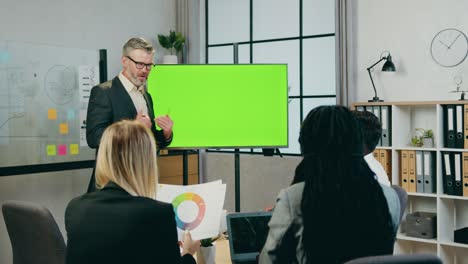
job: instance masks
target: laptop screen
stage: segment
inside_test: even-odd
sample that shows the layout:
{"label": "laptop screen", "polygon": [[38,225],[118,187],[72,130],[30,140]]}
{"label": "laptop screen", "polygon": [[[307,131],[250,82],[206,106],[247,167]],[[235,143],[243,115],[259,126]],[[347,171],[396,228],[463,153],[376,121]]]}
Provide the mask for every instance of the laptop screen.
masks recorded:
{"label": "laptop screen", "polygon": [[227,215],[227,220],[231,258],[234,261],[246,261],[255,260],[264,246],[269,230],[268,224],[272,214],[271,212],[250,212],[248,213],[235,213]]}

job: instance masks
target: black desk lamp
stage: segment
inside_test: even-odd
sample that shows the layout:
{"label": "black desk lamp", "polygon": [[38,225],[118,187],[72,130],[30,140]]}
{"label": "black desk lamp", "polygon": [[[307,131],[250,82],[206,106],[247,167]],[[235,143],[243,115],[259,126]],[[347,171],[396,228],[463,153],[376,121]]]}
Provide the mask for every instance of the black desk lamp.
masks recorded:
{"label": "black desk lamp", "polygon": [[379,63],[384,60],[386,60],[382,68],[382,71],[393,72],[395,71],[395,66],[393,63],[390,53],[389,51],[387,56],[382,56],[381,54],[381,58],[375,63],[369,67],[367,69],[368,72],[372,83],[375,95],[372,100],[368,100],[368,102],[383,102],[383,100],[380,100],[377,94],[375,86],[371,73],[373,71],[373,67],[377,65]]}

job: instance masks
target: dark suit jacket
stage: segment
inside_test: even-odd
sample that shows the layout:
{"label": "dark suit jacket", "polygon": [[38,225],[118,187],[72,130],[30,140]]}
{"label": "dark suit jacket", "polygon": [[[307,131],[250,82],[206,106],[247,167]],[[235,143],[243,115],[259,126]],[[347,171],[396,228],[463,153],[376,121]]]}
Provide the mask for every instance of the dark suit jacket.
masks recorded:
{"label": "dark suit jacket", "polygon": [[[118,77],[116,77],[111,81],[106,82],[92,88],[88,105],[86,124],[86,137],[89,147],[94,148],[98,148],[102,134],[107,127],[113,123],[125,119],[136,119],[137,111],[131,98]],[[159,148],[163,148],[170,144],[171,141],[166,141],[162,130],[157,130],[154,119],[153,102],[150,94],[145,91],[144,96],[148,109],[148,115],[152,123],[151,129],[155,137],[158,147]],[[95,186],[94,169],[92,175],[88,188],[88,192],[95,191]]]}
{"label": "dark suit jacket", "polygon": [[85,264],[154,263],[195,263],[194,257],[188,253],[181,258],[177,238],[175,217],[172,205],[143,197],[132,196],[114,183],[109,183],[102,190],[80,196],[74,199],[68,204],[65,214],[65,223],[68,239],[66,256],[67,264]]}

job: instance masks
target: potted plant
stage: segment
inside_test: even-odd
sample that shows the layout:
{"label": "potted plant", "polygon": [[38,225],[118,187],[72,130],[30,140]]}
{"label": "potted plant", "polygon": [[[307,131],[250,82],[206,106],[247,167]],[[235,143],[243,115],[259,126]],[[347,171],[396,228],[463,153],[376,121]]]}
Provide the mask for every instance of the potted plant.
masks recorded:
{"label": "potted plant", "polygon": [[172,30],[170,30],[168,35],[158,34],[158,40],[161,46],[166,49],[170,51],[170,55],[165,55],[163,58],[163,63],[168,64],[177,64],[177,55],[183,48],[185,44],[185,38],[180,32],[176,32]]}
{"label": "potted plant", "polygon": [[411,140],[411,145],[417,147],[422,147],[423,144],[421,139],[420,136],[416,135],[412,137]]}
{"label": "potted plant", "polygon": [[429,147],[429,148],[434,147],[434,134],[432,129],[430,129],[416,128],[416,135],[411,138],[411,142],[413,146],[422,147],[422,146]]}
{"label": "potted plant", "polygon": [[208,238],[200,240],[201,245],[200,249],[197,253],[197,263],[200,264],[215,264],[216,248],[214,245],[216,240],[217,240],[223,236],[220,234],[217,236],[212,238]]}

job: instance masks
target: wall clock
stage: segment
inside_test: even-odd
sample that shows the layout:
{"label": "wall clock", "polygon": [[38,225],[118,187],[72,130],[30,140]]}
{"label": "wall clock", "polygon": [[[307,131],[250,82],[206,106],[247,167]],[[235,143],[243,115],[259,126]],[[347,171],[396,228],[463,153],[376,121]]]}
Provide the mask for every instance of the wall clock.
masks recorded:
{"label": "wall clock", "polygon": [[432,40],[431,45],[431,55],[435,62],[444,67],[453,67],[458,65],[464,61],[468,54],[468,39],[466,35],[461,31],[453,28],[448,28],[450,29],[445,29],[437,33]]}

